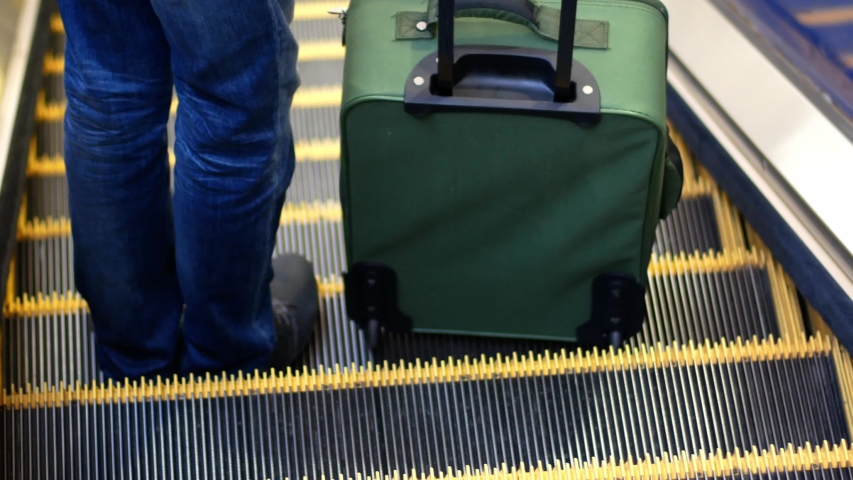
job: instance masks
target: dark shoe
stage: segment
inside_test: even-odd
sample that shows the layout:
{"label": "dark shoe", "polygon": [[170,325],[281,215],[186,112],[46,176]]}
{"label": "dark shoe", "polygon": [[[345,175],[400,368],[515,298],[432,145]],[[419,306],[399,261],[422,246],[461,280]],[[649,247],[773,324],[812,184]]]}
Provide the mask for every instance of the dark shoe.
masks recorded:
{"label": "dark shoe", "polygon": [[270,285],[272,298],[273,318],[277,337],[277,341],[270,359],[270,367],[280,371],[285,370],[303,350],[311,337],[315,326],[319,320],[319,303],[318,288],[312,264],[303,257],[295,254],[284,254],[272,260],[274,277]]}

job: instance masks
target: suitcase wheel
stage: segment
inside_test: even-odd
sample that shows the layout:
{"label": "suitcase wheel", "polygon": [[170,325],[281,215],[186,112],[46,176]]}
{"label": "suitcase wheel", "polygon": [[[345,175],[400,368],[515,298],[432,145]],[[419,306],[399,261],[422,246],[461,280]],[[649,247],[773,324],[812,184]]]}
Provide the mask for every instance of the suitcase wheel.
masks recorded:
{"label": "suitcase wheel", "polygon": [[366,334],[367,340],[368,345],[371,350],[376,350],[379,345],[381,337],[381,328],[378,320],[372,319],[368,323]]}
{"label": "suitcase wheel", "polygon": [[385,265],[375,263],[362,262],[352,265],[349,272],[343,274],[345,286],[347,315],[363,329],[369,346],[374,351],[379,345],[383,328],[388,331],[400,333],[407,333],[411,331],[412,325],[411,318],[400,311],[397,302],[397,278],[393,269]]}
{"label": "suitcase wheel", "polygon": [[599,276],[593,281],[592,290],[592,304],[591,319],[577,328],[577,342],[584,346],[605,348],[612,347],[619,349],[625,340],[639,333],[645,320],[645,288],[631,276],[619,274],[604,274]]}

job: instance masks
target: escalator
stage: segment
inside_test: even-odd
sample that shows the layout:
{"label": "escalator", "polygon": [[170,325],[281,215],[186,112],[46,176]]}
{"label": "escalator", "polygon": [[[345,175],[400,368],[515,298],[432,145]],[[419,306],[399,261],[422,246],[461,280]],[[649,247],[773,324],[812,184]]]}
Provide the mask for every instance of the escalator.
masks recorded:
{"label": "escalator", "polygon": [[[15,233],[3,308],[0,411],[0,471],[9,479],[298,478],[435,478],[498,479],[853,478],[853,363],[846,348],[767,244],[725,191],[676,122],[671,125],[685,164],[685,192],[675,212],[661,223],[648,273],[647,320],[642,332],[619,350],[581,350],[572,344],[416,334],[385,334],[379,349],[371,352],[360,329],[346,318],[341,273],[345,268],[338,177],[338,120],[343,54],[341,21],[327,11],[343,5],[319,0],[298,0],[293,27],[301,46],[299,63],[302,85],[292,105],[297,167],[282,215],[275,254],[296,250],[313,260],[320,284],[322,320],[308,348],[288,372],[256,372],[252,375],[158,378],[120,384],[106,383],[97,368],[87,306],[75,288],[62,144],[64,41],[62,22],[54,11],[43,13],[45,47],[22,168],[25,178],[16,210]],[[169,140],[178,102],[173,101]]]}

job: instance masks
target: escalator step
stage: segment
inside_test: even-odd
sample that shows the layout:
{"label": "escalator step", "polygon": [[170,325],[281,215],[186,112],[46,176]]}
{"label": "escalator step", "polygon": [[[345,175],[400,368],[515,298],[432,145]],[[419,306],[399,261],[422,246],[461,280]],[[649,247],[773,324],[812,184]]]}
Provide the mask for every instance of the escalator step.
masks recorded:
{"label": "escalator step", "polygon": [[336,60],[327,60],[301,63],[298,67],[300,79],[302,87],[327,84],[330,82],[340,83],[342,80],[343,60],[338,59]]}
{"label": "escalator step", "polygon": [[[323,104],[332,103],[332,105],[312,108],[298,109],[294,109],[290,116],[294,139],[309,138],[320,138],[332,136],[337,137],[340,130],[339,125],[340,108],[339,105],[339,92],[331,88],[325,91],[323,96],[319,95],[312,99],[317,104]],[[337,102],[333,102],[334,97],[338,99]]]}
{"label": "escalator step", "polygon": [[[792,286],[779,267],[761,251],[739,250],[725,253],[659,258],[652,258],[647,297],[647,319],[643,331],[629,342],[633,346],[728,340],[775,337],[800,338],[804,337],[803,321]],[[517,351],[541,353],[573,346],[565,343],[420,334],[385,334],[374,358],[369,351],[361,330],[346,317],[343,291],[338,286],[340,272],[344,271],[343,236],[339,205],[331,202],[285,207],[275,252],[300,251],[313,260],[317,275],[327,280],[324,288],[333,298],[326,298],[319,332],[299,362],[313,368],[356,361],[363,366],[369,359],[412,362],[419,359],[506,354]],[[17,347],[15,356],[7,356],[4,364],[18,366],[5,375],[6,385],[23,385],[27,383],[57,385],[60,380],[42,354],[47,350],[58,352],[63,346],[62,328],[86,331],[81,322],[88,321],[88,313],[75,310],[81,305],[36,298],[24,307],[24,299],[18,299],[7,310],[3,326],[5,338]],[[66,235],[19,242],[17,294],[35,297],[41,292],[73,292],[71,239]],[[85,335],[78,349],[69,349],[64,362],[72,366],[81,363],[77,356],[91,357],[91,340]],[[93,366],[85,378],[79,371],[68,382],[95,377]],[[74,293],[60,298],[75,299]],[[64,326],[70,317],[74,325]]]}
{"label": "escalator step", "polygon": [[[770,341],[621,351],[455,361],[361,369],[265,375],[219,381],[213,378],[100,387],[21,392],[5,396],[2,401],[6,435],[6,462],[19,476],[41,478],[77,472],[88,478],[136,478],[198,478],[202,476],[253,478],[354,478],[358,473],[429,472],[493,466],[553,465],[607,459],[617,462],[674,452],[693,454],[767,449],[773,445],[837,444],[848,438],[849,392],[839,390],[837,361],[849,361],[833,341],[820,336],[807,342]],[[34,472],[33,458],[50,460]]]}
{"label": "escalator step", "polygon": [[[291,24],[291,30],[294,36],[300,43],[305,42],[325,41],[336,40],[342,40],[343,28],[341,20],[336,16],[326,13],[324,18],[300,20]],[[335,7],[345,8],[348,2],[341,2]]]}

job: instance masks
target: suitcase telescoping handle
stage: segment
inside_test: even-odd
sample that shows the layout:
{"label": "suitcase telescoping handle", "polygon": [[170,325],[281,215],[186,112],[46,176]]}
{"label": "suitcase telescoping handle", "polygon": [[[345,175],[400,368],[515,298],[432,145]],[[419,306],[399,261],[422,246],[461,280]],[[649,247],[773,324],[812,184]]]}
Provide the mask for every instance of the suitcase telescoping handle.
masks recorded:
{"label": "suitcase telescoping handle", "polygon": [[[537,24],[536,9],[528,0],[432,0],[438,2],[437,51],[424,57],[411,72],[405,88],[404,107],[408,113],[421,118],[435,112],[460,111],[485,111],[561,117],[585,126],[596,125],[600,119],[600,94],[597,82],[589,70],[574,57],[575,35],[578,5],[578,0],[562,0],[559,17],[558,35],[548,34],[553,39],[556,35],[557,49],[526,48],[501,45],[455,45],[454,29],[457,13],[465,10],[464,16],[475,16],[500,20],[510,18],[518,23]],[[551,8],[548,15],[557,16]]]}
{"label": "suitcase telescoping handle", "polygon": [[[437,94],[447,96],[452,95],[454,80],[454,33],[455,15],[458,10],[479,8],[503,11],[520,16],[531,23],[535,22],[531,5],[528,0],[439,0],[438,17],[438,73],[436,81]],[[570,102],[574,97],[572,86],[572,70],[575,27],[577,16],[578,0],[562,0],[561,4],[556,67],[554,83],[554,102]]]}

